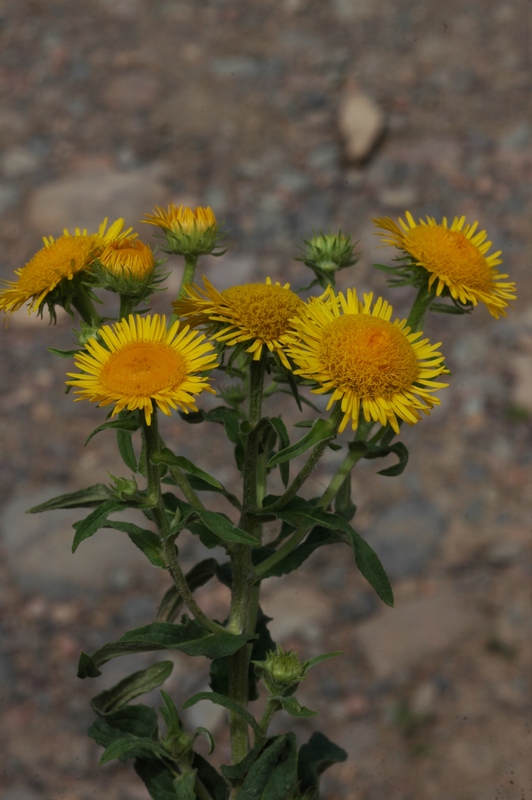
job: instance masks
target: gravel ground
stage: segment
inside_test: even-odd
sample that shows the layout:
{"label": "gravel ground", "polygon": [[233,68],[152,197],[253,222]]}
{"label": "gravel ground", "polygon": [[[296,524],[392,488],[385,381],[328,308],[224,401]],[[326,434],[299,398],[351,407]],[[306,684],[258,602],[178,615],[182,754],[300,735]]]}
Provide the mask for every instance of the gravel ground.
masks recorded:
{"label": "gravel ground", "polygon": [[[267,277],[305,283],[295,256],[301,239],[316,229],[349,231],[364,251],[355,273],[342,273],[341,285],[387,292],[384,277],[369,265],[390,255],[375,248],[370,217],[405,213],[480,219],[518,287],[519,298],[507,318],[496,321],[482,308],[469,318],[431,317],[426,333],[441,342],[453,374],[439,409],[403,436],[412,453],[409,468],[398,480],[378,477],[370,461],[356,474],[357,528],[379,551],[394,580],[398,608],[382,609],[336,547],[312,559],[294,579],[268,582],[264,605],[278,639],[307,657],[340,648],[344,656],[315,669],[301,690],[301,701],[320,712],[318,720],[297,725],[302,740],[318,727],[349,751],[350,761],[331,770],[324,782],[325,800],[527,800],[531,797],[531,551],[532,285],[528,278],[532,130],[529,117],[531,3],[524,0],[432,3],[415,0],[264,0],[259,4],[233,0],[96,0],[91,5],[57,0],[1,0],[0,232],[3,277],[8,279],[40,247],[40,236],[121,216],[136,228],[142,214],[169,201],[211,205],[228,231],[229,254],[203,263],[206,274],[219,286]],[[83,451],[85,435],[103,419],[103,412],[63,395],[65,363],[47,352],[46,347],[70,347],[71,325],[64,317],[54,329],[20,311],[0,336],[0,489],[2,496],[0,677],[2,689],[0,772],[5,800],[143,800],[147,796],[128,767],[97,767],[98,749],[84,734],[92,719],[87,699],[122,676],[120,663],[109,662],[102,677],[88,685],[74,677],[79,649],[89,650],[151,619],[162,590],[159,577],[116,539],[100,534],[70,556],[72,515],[26,517],[24,509],[50,496],[100,480],[119,469],[111,438],[102,433]],[[338,123],[353,93],[370,99],[365,133],[377,124],[361,162],[349,162]],[[187,439],[183,452],[230,481],[232,473],[219,443]],[[181,700],[206,684],[201,668],[178,655],[168,690]],[[187,720],[216,729],[223,721],[216,710],[197,705]],[[200,598],[208,611],[224,610],[225,591],[207,587]],[[387,295],[400,315],[407,307],[409,294]],[[191,541],[183,556],[191,562],[199,552]],[[177,446],[183,431],[173,426],[167,433]],[[227,759],[227,742],[221,741],[216,758]],[[140,658],[127,664],[128,671],[150,663]],[[154,308],[167,310],[168,298],[159,296]],[[170,290],[178,285],[179,266],[176,262]],[[324,480],[327,462],[313,480]]]}

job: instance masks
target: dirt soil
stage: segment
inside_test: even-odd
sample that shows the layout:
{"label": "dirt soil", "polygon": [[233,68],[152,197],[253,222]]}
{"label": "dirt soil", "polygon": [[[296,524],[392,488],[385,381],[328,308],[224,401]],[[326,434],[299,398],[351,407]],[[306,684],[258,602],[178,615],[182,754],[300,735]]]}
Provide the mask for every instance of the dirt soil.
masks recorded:
{"label": "dirt soil", "polygon": [[[390,251],[375,249],[371,217],[404,214],[478,218],[518,286],[518,300],[505,318],[494,320],[482,306],[469,317],[430,316],[425,333],[442,344],[452,374],[440,408],[402,436],[411,453],[407,471],[398,479],[376,476],[375,462],[366,462],[353,478],[357,528],[379,551],[392,576],[398,607],[383,610],[339,545],[323,550],[293,577],[267,583],[264,604],[278,639],[307,657],[339,649],[344,655],[314,669],[299,698],[320,716],[296,725],[301,742],[318,728],[349,752],[349,760],[325,773],[324,800],[532,800],[531,668],[532,286],[529,276],[532,166],[530,104],[531,0],[432,3],[419,0],[205,0],[93,0],[0,0],[0,232],[3,278],[10,279],[41,245],[40,237],[122,216],[138,230],[141,215],[171,201],[212,206],[227,231],[228,255],[203,261],[204,271],[218,287],[267,277],[302,285],[309,280],[293,257],[314,229],[350,232],[363,253],[356,270],[342,273],[340,286],[385,293],[401,317],[412,297],[404,289],[393,293],[371,263],[391,259]],[[84,733],[92,720],[89,697],[149,661],[109,662],[101,680],[80,682],[75,677],[78,655],[151,620],[163,590],[156,569],[140,567],[121,540],[103,532],[70,556],[68,525],[25,517],[23,510],[50,495],[96,482],[119,469],[112,436],[101,434],[83,451],[83,442],[105,413],[63,394],[64,374],[72,365],[50,354],[46,347],[72,347],[69,318],[51,327],[21,310],[0,334],[0,489],[2,496],[0,678],[2,682],[0,773],[4,800],[146,800],[147,794],[128,765],[97,766],[100,750]],[[348,164],[337,123],[347,92],[358,90],[373,100],[386,118],[386,130],[361,164]],[[166,430],[175,446],[226,481],[235,475],[219,440],[203,438],[176,420]],[[177,656],[169,688],[180,701],[206,686],[205,671],[184,656]],[[216,709],[197,707],[186,723],[219,729],[224,724]],[[209,584],[199,596],[208,612],[224,614],[225,592]],[[202,552],[190,541],[183,554],[190,562]],[[312,480],[324,483],[333,453]],[[180,263],[175,259],[169,293],[178,285]],[[153,308],[169,311],[167,295],[158,297]],[[215,758],[229,758],[223,735]],[[276,730],[285,730],[290,720],[279,718]]]}

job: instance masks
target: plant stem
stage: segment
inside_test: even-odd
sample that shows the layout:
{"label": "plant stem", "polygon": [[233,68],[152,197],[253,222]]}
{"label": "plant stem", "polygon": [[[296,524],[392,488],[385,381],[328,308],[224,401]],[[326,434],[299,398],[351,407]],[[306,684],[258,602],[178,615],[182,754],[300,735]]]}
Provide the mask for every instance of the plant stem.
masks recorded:
{"label": "plant stem", "polygon": [[197,510],[204,510],[205,506],[204,505],[190,484],[185,475],[178,467],[171,467],[169,469],[171,476],[183,493],[184,496],[191,506]]}
{"label": "plant stem", "polygon": [[428,290],[428,282],[425,282],[419,289],[413,304],[409,315],[407,319],[407,324],[410,328],[410,332],[414,333],[420,330],[422,325],[424,316],[434,299],[434,294]]}
{"label": "plant stem", "polygon": [[171,533],[167,515],[162,498],[159,467],[152,462],[152,456],[160,450],[157,415],[158,410],[154,409],[151,420],[151,425],[147,425],[143,411],[141,412],[142,430],[144,442],[148,485],[147,490],[148,496],[153,504],[152,511],[162,542],[165,559],[167,566],[175,585],[188,609],[195,619],[208,629],[215,633],[225,632],[224,628],[213,621],[203,612],[195,600],[180,566],[174,539]]}
{"label": "plant stem", "polygon": [[180,288],[178,294],[177,299],[181,299],[184,293],[185,287],[193,281],[198,260],[198,256],[193,256],[189,254],[184,257],[185,258],[184,271],[182,276]]}
{"label": "plant stem", "polygon": [[268,697],[264,710],[263,715],[259,723],[259,725],[264,735],[266,735],[269,725],[275,713],[281,709],[281,704],[276,698]]}
{"label": "plant stem", "polygon": [[89,325],[95,328],[100,327],[102,319],[96,310],[93,303],[84,287],[79,284],[77,291],[72,301],[72,305],[78,312],[82,320]]}
{"label": "plant stem", "polygon": [[[249,420],[250,430],[247,436],[243,475],[243,507],[239,527],[248,532],[261,533],[253,512],[257,509],[258,495],[258,450],[261,432],[259,425],[261,419],[265,358],[259,361],[252,361],[250,365],[249,406]],[[260,588],[256,583],[251,554],[251,547],[247,545],[236,545],[233,550],[231,559],[232,573],[232,598],[228,626],[228,630],[233,633],[253,633],[255,629]],[[229,658],[229,697],[244,709],[248,705],[248,675],[252,646],[247,644]],[[239,715],[230,712],[230,732],[233,763],[238,763],[247,755],[249,748],[248,725]]]}
{"label": "plant stem", "polygon": [[129,315],[132,313],[137,304],[136,299],[126,294],[121,294],[120,299],[119,320],[128,319]]}

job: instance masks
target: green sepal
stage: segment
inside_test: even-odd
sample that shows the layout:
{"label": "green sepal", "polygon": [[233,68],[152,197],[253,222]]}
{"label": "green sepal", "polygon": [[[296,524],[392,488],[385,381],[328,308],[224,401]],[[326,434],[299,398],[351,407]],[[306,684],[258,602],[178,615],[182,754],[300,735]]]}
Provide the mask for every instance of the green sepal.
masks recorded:
{"label": "green sepal", "polygon": [[208,700],[213,703],[224,707],[241,717],[253,730],[258,737],[262,736],[262,732],[260,726],[251,714],[230,698],[216,692],[201,692],[189,698],[181,708],[186,709],[203,700]]}
{"label": "green sepal", "polygon": [[272,467],[295,458],[321,442],[336,437],[336,429],[330,420],[317,419],[314,423],[310,431],[296,443],[280,451],[269,460],[268,467]]}
{"label": "green sepal", "polygon": [[108,516],[127,507],[128,505],[115,499],[109,499],[95,508],[85,519],[72,523],[75,530],[75,534],[72,546],[72,554],[76,551],[81,542],[88,538],[92,537],[98,530],[105,526]]}
{"label": "green sepal", "polygon": [[[219,565],[215,559],[210,558],[202,561],[195,565],[186,575],[186,580],[190,590],[193,591],[206,583],[214,576]],[[180,594],[175,585],[172,585],[165,594],[162,600],[157,613],[157,621],[164,622],[172,622],[176,619],[183,602]]]}
{"label": "green sepal", "polygon": [[[179,625],[163,622],[157,622],[129,631],[116,641],[107,644],[97,650],[89,657],[85,654],[82,662],[81,657],[78,669],[78,678],[91,677],[87,669],[92,671],[113,658],[134,653],[174,649],[191,656],[204,656],[208,658],[220,658],[234,653],[251,638],[244,634],[236,635],[224,632],[216,633],[207,630],[194,620],[184,617],[184,623]],[[91,658],[92,664],[88,662],[87,658]]]}
{"label": "green sepal", "polygon": [[293,717],[301,718],[305,718],[313,716],[317,716],[317,712],[312,711],[299,703],[293,695],[291,696],[274,698],[279,702],[284,710]]}
{"label": "green sepal", "polygon": [[115,430],[125,431],[130,433],[134,432],[140,428],[140,423],[137,416],[127,416],[123,417],[119,416],[100,425],[91,432],[83,445],[86,446],[91,439],[98,433],[104,430],[110,429]]}
{"label": "green sepal", "polygon": [[196,476],[206,483],[218,490],[223,491],[223,486],[217,480],[201,469],[197,467],[189,460],[182,456],[176,456],[169,448],[165,448],[152,456],[152,463],[157,464],[164,464],[171,467],[175,466],[181,469],[185,473]]}
{"label": "green sepal", "polygon": [[115,529],[127,533],[129,538],[146,556],[152,565],[158,568],[168,568],[165,561],[159,536],[153,532],[142,528],[132,523],[120,521],[107,520],[106,524],[102,527]]}
{"label": "green sepal", "polygon": [[131,700],[156,688],[165,682],[171,674],[174,665],[172,661],[164,661],[152,665],[144,670],[138,671],[125,678],[109,689],[105,690],[91,699],[91,708],[100,716],[105,716],[128,704]]}
{"label": "green sepal", "polygon": [[58,496],[31,508],[25,513],[40,513],[46,511],[53,510],[79,508],[92,508],[100,505],[104,502],[113,498],[113,494],[105,484],[98,483],[91,486],[62,495]]}
{"label": "green sepal", "polygon": [[347,758],[346,751],[334,744],[326,736],[316,731],[306,744],[302,745],[299,752],[298,766],[299,788],[302,793],[309,791],[315,791],[316,795],[309,795],[318,797],[319,778],[324,771],[334,764],[344,762]]}
{"label": "green sepal", "polygon": [[204,525],[221,540],[228,542],[232,542],[254,546],[257,546],[259,543],[255,536],[237,527],[224,515],[217,512],[213,512],[197,508],[196,513]]}

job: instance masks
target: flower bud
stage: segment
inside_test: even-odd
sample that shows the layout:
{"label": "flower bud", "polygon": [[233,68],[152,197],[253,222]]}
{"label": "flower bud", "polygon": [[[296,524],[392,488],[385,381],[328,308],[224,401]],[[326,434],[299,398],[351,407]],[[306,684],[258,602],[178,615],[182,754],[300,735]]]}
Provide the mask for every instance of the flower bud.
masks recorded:
{"label": "flower bud", "polygon": [[194,210],[188,207],[170,204],[166,210],[156,207],[153,214],[147,214],[145,222],[159,227],[165,234],[167,245],[167,252],[186,256],[197,257],[202,254],[221,255],[214,252],[219,238],[223,235],[219,230],[216,218],[210,207],[198,207]]}
{"label": "flower bud", "polygon": [[353,265],[358,261],[358,254],[354,252],[354,247],[350,235],[346,236],[339,231],[337,234],[326,234],[320,233],[314,234],[310,241],[305,240],[306,247],[305,256],[295,259],[301,261],[315,272],[318,283],[325,288],[329,285],[334,285],[334,274],[338,271]]}
{"label": "flower bud", "polygon": [[305,676],[305,665],[301,663],[297,654],[292,650],[285,651],[278,645],[276,650],[268,652],[265,661],[253,663],[262,671],[262,678],[269,691],[274,695],[284,695],[290,693],[290,689],[298,684]]}

